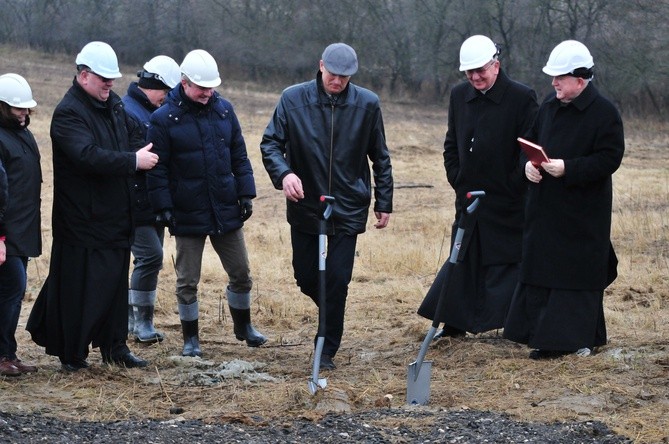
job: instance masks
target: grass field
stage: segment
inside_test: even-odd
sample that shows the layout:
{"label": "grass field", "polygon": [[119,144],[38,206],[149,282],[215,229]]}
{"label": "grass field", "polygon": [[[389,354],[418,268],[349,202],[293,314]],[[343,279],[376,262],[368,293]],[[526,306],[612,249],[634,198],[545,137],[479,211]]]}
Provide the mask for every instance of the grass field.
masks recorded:
{"label": "grass field", "polygon": [[[414,313],[449,251],[448,238],[453,217],[453,193],[445,180],[441,152],[446,126],[446,108],[386,101],[382,104],[396,183],[394,212],[387,230],[375,230],[371,218],[366,233],[359,238],[358,255],[349,300],[343,345],[337,358],[338,370],[328,374],[328,389],[311,397],[307,387],[317,315],[314,305],[295,288],[290,265],[290,243],[283,196],[273,188],[262,166],[258,145],[280,91],[260,92],[254,85],[225,81],[219,91],[235,105],[255,171],[258,192],[253,215],[245,228],[255,286],[253,290],[253,317],[257,327],[270,338],[267,346],[252,350],[234,339],[225,300],[226,277],[211,248],[207,248],[200,291],[201,340],[206,359],[200,363],[178,360],[182,341],[174,294],[173,239],[166,239],[164,268],[160,275],[156,325],[168,336],[163,343],[147,347],[130,344],[135,353],[151,361],[150,368],[128,370],[103,366],[98,353],[91,353],[92,369],[74,374],[62,374],[58,360],[33,344],[24,328],[28,313],[48,271],[51,236],[50,225],[52,174],[49,128],[51,112],[73,79],[75,56],[47,55],[0,46],[0,72],[17,72],[28,79],[38,104],[31,126],[42,152],[44,254],[29,263],[29,286],[18,331],[20,358],[39,364],[39,373],[15,379],[0,379],[0,411],[37,412],[66,419],[111,420],[123,418],[169,418],[172,406],[185,409],[181,416],[212,421],[251,421],[250,417],[283,418],[315,418],[331,410],[354,411],[405,405],[407,365],[414,360],[429,323]],[[636,119],[626,119],[626,156],[614,179],[613,241],[620,261],[618,278],[606,292],[604,304],[610,343],[590,358],[567,357],[546,363],[527,360],[528,349],[501,339],[501,332],[490,332],[452,341],[442,340],[432,345],[427,358],[433,361],[430,409],[471,409],[504,412],[520,420],[545,422],[599,420],[638,443],[669,442],[669,124]],[[201,377],[217,365],[237,359],[257,364],[258,370],[272,376],[263,381],[234,378],[203,384]],[[121,65],[125,75],[114,89],[122,96],[137,67]],[[409,408],[403,421],[414,421]]]}

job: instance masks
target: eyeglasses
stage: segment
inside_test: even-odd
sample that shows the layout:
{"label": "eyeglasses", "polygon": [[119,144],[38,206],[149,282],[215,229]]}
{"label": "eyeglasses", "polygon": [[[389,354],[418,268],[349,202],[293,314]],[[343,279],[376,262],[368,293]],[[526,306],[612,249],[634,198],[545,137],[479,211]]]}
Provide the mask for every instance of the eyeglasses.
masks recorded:
{"label": "eyeglasses", "polygon": [[114,79],[106,78],[102,76],[99,75],[91,70],[87,70],[87,72],[92,74],[96,76],[98,78],[104,83],[114,82]]}
{"label": "eyeglasses", "polygon": [[482,75],[497,61],[494,59],[482,67],[476,69],[466,70],[465,72],[467,76],[472,76],[473,74],[477,74]]}

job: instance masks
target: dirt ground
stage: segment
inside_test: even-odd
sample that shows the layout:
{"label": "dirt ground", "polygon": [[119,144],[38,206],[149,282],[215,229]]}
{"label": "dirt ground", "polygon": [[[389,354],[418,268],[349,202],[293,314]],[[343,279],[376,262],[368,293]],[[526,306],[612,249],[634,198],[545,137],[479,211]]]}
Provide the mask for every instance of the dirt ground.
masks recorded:
{"label": "dirt ground", "polygon": [[[669,138],[666,125],[633,119],[626,121],[627,155],[615,177],[613,241],[620,260],[618,280],[607,290],[605,301],[609,343],[588,359],[569,356],[551,361],[530,361],[527,348],[501,339],[501,332],[490,332],[457,340],[439,340],[432,345],[427,358],[432,361],[431,396],[428,406],[406,406],[407,367],[414,359],[430,324],[415,313],[438,268],[447,257],[454,196],[444,177],[440,151],[447,122],[445,108],[389,102],[382,104],[395,175],[395,211],[386,230],[375,230],[370,219],[368,232],[360,237],[342,347],[335,359],[338,369],[324,373],[328,386],[313,396],[308,389],[317,313],[314,306],[295,287],[290,266],[290,245],[283,198],[271,185],[260,160],[258,142],[280,92],[260,93],[251,84],[224,84],[220,91],[235,104],[255,171],[258,190],[253,216],[245,227],[254,281],[252,310],[255,326],[270,338],[264,347],[251,349],[235,340],[225,300],[226,277],[211,250],[207,250],[200,290],[200,316],[203,359],[180,358],[181,335],[174,294],[173,239],[167,238],[156,311],[156,327],[167,335],[164,342],[149,347],[129,342],[132,350],[152,364],[146,369],[125,369],[105,366],[95,350],[91,353],[92,368],[72,374],[62,373],[57,358],[45,355],[25,331],[25,321],[48,271],[50,243],[51,149],[47,131],[52,110],[71,81],[73,68],[68,57],[7,59],[0,46],[0,72],[18,72],[28,78],[39,105],[31,126],[42,151],[44,253],[28,264],[29,285],[17,334],[20,358],[40,365],[39,373],[0,380],[0,412],[0,436],[17,443],[13,430],[29,442],[39,441],[39,434],[30,435],[31,422],[72,421],[53,442],[77,442],[75,430],[90,438],[87,422],[104,424],[110,440],[134,441],[139,438],[122,434],[129,421],[158,442],[171,442],[154,427],[192,426],[224,427],[250,434],[239,442],[428,442],[621,442],[654,443],[669,442],[669,255],[667,206],[669,191]],[[481,425],[493,422],[517,431],[515,437],[501,438]],[[194,428],[193,442],[231,442],[227,438],[207,439],[207,428]],[[135,67],[124,67],[128,72],[114,90],[123,94]],[[257,438],[259,429],[276,434]],[[345,424],[355,424],[358,431],[345,429]]]}

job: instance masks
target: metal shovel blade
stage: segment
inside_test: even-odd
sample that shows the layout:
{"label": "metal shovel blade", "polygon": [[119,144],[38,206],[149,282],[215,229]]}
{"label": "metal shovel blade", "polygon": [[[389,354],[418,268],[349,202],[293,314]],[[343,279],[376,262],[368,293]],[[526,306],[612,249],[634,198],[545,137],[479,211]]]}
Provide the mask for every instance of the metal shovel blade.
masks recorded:
{"label": "metal shovel blade", "polygon": [[320,378],[316,381],[312,379],[309,379],[308,383],[308,387],[311,394],[311,395],[315,395],[319,388],[324,389],[326,388],[327,384],[327,379],[325,378]]}
{"label": "metal shovel blade", "polygon": [[430,384],[432,361],[423,361],[419,367],[416,362],[409,364],[407,375],[407,404],[414,405],[425,405],[428,403],[430,395]]}

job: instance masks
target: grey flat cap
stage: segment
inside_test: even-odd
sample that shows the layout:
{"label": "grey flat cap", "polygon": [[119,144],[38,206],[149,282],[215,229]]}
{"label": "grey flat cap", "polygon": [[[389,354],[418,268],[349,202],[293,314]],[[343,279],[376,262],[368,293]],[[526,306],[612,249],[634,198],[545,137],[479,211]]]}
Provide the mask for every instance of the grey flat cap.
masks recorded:
{"label": "grey flat cap", "polygon": [[322,59],[326,69],[332,74],[344,76],[350,76],[356,73],[358,69],[357,55],[354,49],[348,45],[343,43],[334,43],[326,47],[322,55]]}

